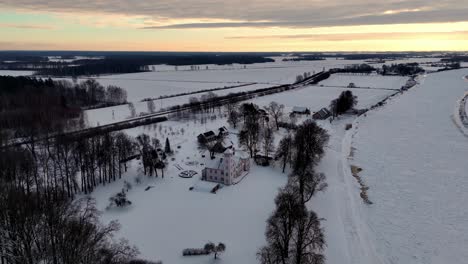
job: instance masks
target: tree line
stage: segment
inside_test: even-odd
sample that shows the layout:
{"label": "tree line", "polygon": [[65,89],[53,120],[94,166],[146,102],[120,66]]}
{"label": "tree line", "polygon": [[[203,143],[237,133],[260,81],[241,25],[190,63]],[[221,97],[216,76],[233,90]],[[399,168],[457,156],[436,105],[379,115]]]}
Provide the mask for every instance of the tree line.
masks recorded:
{"label": "tree line", "polygon": [[128,167],[128,162],[138,157],[143,161],[144,171],[149,177],[158,176],[158,170],[164,175],[166,153],[159,155],[159,140],[143,134],[134,139],[122,132],[93,135],[86,138],[75,139],[64,137],[31,142],[23,146],[5,147],[11,139],[1,130],[0,137],[0,264],[73,263],[93,263],[126,264],[136,256],[139,251],[124,240],[120,241],[113,239],[113,234],[119,229],[119,225],[113,222],[107,225],[100,224],[94,202],[89,199],[75,199],[78,194],[88,194],[100,185],[105,185],[120,179]]}
{"label": "tree line", "polygon": [[324,155],[324,148],[328,142],[329,136],[325,130],[317,125],[314,121],[309,120],[298,126],[294,133],[289,134],[282,138],[276,151],[277,162],[281,164],[284,173],[287,164],[291,169],[287,185],[280,190],[275,200],[276,208],[267,221],[267,227],[265,233],[267,245],[258,250],[257,256],[262,264],[320,264],[325,263],[325,258],[322,253],[325,246],[325,238],[323,230],[320,224],[321,220],[316,213],[308,209],[306,205],[318,191],[322,191],[327,187],[325,174],[316,172],[316,166]]}
{"label": "tree line", "polygon": [[238,64],[248,64],[257,63],[274,62],[274,60],[259,55],[239,54],[182,54],[161,55],[124,53],[116,54],[107,55],[102,59],[97,60],[89,59],[76,60],[71,63],[60,64],[54,63],[54,67],[44,67],[37,69],[35,75],[58,76],[86,76],[106,74],[131,73],[150,71],[149,65],[155,65],[164,64],[177,66],[186,65],[215,64],[220,65],[237,63]]}
{"label": "tree line", "polygon": [[74,83],[67,81],[54,81],[51,79],[40,79],[32,77],[22,77],[0,76],[0,129],[4,130],[13,131],[20,137],[29,135],[38,132],[56,132],[65,130],[66,128],[84,126],[85,124],[85,119],[82,113],[82,109],[107,105],[125,103],[127,99],[127,94],[125,90],[119,87],[113,86],[104,87],[94,80],[89,80],[79,83]]}

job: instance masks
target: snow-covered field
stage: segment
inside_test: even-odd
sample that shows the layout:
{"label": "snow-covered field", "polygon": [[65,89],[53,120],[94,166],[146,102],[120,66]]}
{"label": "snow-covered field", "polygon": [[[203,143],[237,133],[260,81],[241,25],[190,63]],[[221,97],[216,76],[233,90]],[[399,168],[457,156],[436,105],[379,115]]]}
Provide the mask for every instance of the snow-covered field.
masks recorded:
{"label": "snow-covered field", "polygon": [[[120,105],[118,106],[110,107],[98,109],[94,109],[85,111],[88,119],[88,125],[93,126],[102,125],[122,121],[130,117],[130,111],[128,105]],[[155,106],[155,110],[158,111],[171,106],[177,105],[181,105],[189,102],[189,98],[194,97],[200,98],[204,93],[195,94],[154,100]],[[230,89],[215,91],[214,92],[217,96],[227,95],[226,94],[258,89],[263,88],[270,87],[270,85],[262,84],[254,84]],[[134,104],[137,114],[148,112],[147,102],[141,102],[137,101]]]}
{"label": "snow-covered field", "polygon": [[0,76],[29,76],[33,74],[35,72],[31,71],[20,71],[4,70],[0,70]]}
{"label": "snow-covered field", "polygon": [[[158,124],[162,129],[149,126],[130,129],[125,132],[135,136],[143,132],[156,136],[162,141],[169,135],[172,147],[176,150],[175,161],[170,161],[164,179],[146,178],[135,161],[126,177],[120,181],[97,189],[92,195],[96,199],[98,209],[103,210],[101,218],[104,222],[117,219],[122,226],[119,236],[125,237],[140,249],[141,257],[156,260],[161,260],[165,263],[212,263],[213,256],[182,257],[183,248],[198,248],[210,241],[217,243],[222,241],[228,248],[221,256],[221,263],[256,263],[256,252],[265,242],[264,234],[265,222],[274,208],[274,198],[279,188],[286,184],[287,176],[281,173],[279,168],[264,168],[252,164],[252,170],[239,184],[222,188],[216,195],[208,192],[215,184],[200,181],[202,165],[187,165],[189,161],[202,162],[201,154],[197,148],[196,137],[199,133],[225,125],[226,119],[219,118],[205,124],[195,123],[191,121],[179,122],[172,121]],[[105,211],[108,202],[108,198],[121,190],[125,179],[134,185],[127,197],[134,203],[129,209]],[[199,173],[194,178],[186,179],[177,176],[182,171],[175,168],[176,163],[186,170],[193,170]],[[134,178],[137,174],[144,179],[140,185],[134,184]],[[237,137],[231,134],[231,139],[237,146]],[[151,190],[143,191],[147,186],[155,186]],[[196,186],[194,191],[189,191],[190,186]]]}
{"label": "snow-covered field", "polygon": [[397,76],[384,76],[375,74],[367,75],[343,74],[333,74],[327,79],[318,84],[325,86],[342,87],[347,87],[350,83],[354,83],[355,87],[368,88],[376,88],[395,89],[399,89],[405,84],[408,79],[407,77]]}
{"label": "snow-covered field", "polygon": [[[255,82],[256,83],[272,86],[278,84],[288,84],[292,83],[296,80],[296,76],[308,72],[312,73],[321,71],[324,69],[343,67],[346,65],[362,63],[362,61],[338,60],[332,60],[293,62],[277,62],[246,65],[244,70],[244,65],[235,64],[231,66],[223,65],[200,65],[200,70],[191,71],[189,66],[179,66],[177,72],[174,66],[160,65],[156,65],[154,72],[135,73],[95,77],[103,86],[114,85],[119,86],[127,90],[128,94],[128,101],[138,101],[145,98],[154,98],[164,95],[176,94],[199,90],[223,87]],[[78,79],[81,81],[85,79]]]}
{"label": "snow-covered field", "polygon": [[[329,188],[312,199],[308,206],[325,219],[322,223],[325,229],[327,245],[325,252],[328,264],[381,264],[406,263],[411,264],[464,263],[468,256],[466,249],[468,238],[468,210],[466,206],[468,181],[468,140],[454,124],[452,117],[457,100],[468,90],[468,82],[462,78],[468,74],[468,69],[433,74],[420,78],[420,84],[401,95],[395,97],[387,104],[360,117],[344,116],[333,122],[319,121],[320,125],[327,129],[331,137],[326,153],[317,170],[326,174]],[[258,263],[254,254],[265,242],[264,233],[266,220],[274,208],[273,200],[279,188],[286,183],[287,177],[277,168],[266,168],[254,166],[248,176],[238,185],[223,188],[216,195],[206,192],[212,185],[200,182],[197,177],[201,174],[202,165],[190,165],[189,161],[203,162],[195,138],[200,133],[226,125],[226,118],[218,117],[205,123],[190,121],[173,121],[130,129],[125,132],[135,136],[143,132],[157,137],[162,141],[169,136],[176,153],[168,168],[164,179],[145,179],[141,185],[135,185],[127,196],[134,203],[129,209],[105,211],[109,197],[122,189],[124,179],[133,183],[135,177],[143,175],[136,160],[122,181],[98,188],[92,195],[97,199],[97,207],[103,211],[102,220],[106,222],[116,218],[123,225],[119,235],[125,237],[140,248],[143,257],[170,263],[212,263],[212,256],[200,257],[181,257],[181,250],[190,247],[202,247],[207,241],[227,243],[227,250],[221,257],[221,263]],[[264,106],[274,101],[284,104],[288,113],[293,106],[304,106],[316,111],[326,106],[345,89],[318,85],[253,99],[254,103]],[[358,86],[398,89],[406,82],[406,78],[388,77],[334,75],[329,81],[334,86],[346,86],[352,81]],[[129,115],[128,105],[87,111],[88,117],[92,125],[109,123],[124,119]],[[352,92],[358,96],[358,108],[366,108],[395,92],[381,89],[356,89]],[[364,168],[360,175],[370,188],[369,195],[373,205],[364,205],[359,195],[359,186],[349,171],[350,164]],[[199,173],[194,179],[184,179],[177,176],[181,171],[174,164]],[[190,96],[162,100],[162,107],[187,102]],[[243,69],[231,70],[206,71],[206,77],[216,80],[218,72],[248,71]],[[135,103],[138,112],[146,112],[146,103]],[[259,82],[263,78],[252,73],[250,81]],[[351,146],[355,148],[353,159],[347,160]],[[167,73],[178,74],[185,72],[179,71],[155,72],[147,74]],[[353,122],[353,129],[345,131],[344,126]],[[231,134],[231,140],[237,145],[236,134]],[[199,191],[188,191],[190,186],[196,186]],[[186,71],[192,75],[202,71]],[[161,102],[156,100],[156,106],[160,108]],[[147,186],[155,187],[144,191]],[[281,68],[287,72],[291,69]]]}
{"label": "snow-covered field", "polygon": [[382,108],[368,113],[366,117],[360,119],[353,143],[356,149],[354,159],[351,163],[363,168],[361,175],[370,188],[369,195],[374,204],[370,206],[361,206],[359,211],[366,219],[373,243],[376,247],[376,252],[381,258],[383,263],[465,263],[468,258],[467,244],[468,238],[468,193],[466,189],[468,185],[468,140],[454,124],[451,117],[457,100],[468,88],[468,83],[461,78],[467,74],[468,70],[459,70],[428,75],[422,83],[401,96],[395,98]]}
{"label": "snow-covered field", "polygon": [[[307,107],[313,112],[319,111],[321,108],[329,106],[331,101],[339,96],[341,92],[345,91],[346,89],[335,87],[305,86],[307,87],[263,97],[260,97],[253,100],[256,103],[262,106],[268,105],[272,100],[285,105],[287,111],[291,111],[294,106]],[[376,103],[395,92],[396,91],[382,90],[352,89],[353,94],[357,96],[358,101],[357,108],[366,108]]]}

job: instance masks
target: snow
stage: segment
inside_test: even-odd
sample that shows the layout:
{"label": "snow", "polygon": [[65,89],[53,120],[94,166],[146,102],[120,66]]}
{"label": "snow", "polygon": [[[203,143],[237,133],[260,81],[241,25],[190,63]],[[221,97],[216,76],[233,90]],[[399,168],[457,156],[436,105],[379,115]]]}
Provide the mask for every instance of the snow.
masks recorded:
{"label": "snow", "polygon": [[[88,119],[88,125],[93,126],[102,125],[122,121],[130,117],[130,111],[128,105],[120,105],[118,106],[110,107],[98,109],[94,109],[85,111]],[[198,94],[194,94],[154,100],[155,106],[155,111],[159,111],[165,108],[176,105],[181,105],[189,102],[190,97],[195,97],[200,98],[204,93],[200,93]],[[239,92],[258,89],[263,88],[270,87],[270,85],[260,84],[255,84],[224,90],[214,91],[218,96]],[[136,109],[137,115],[140,113],[148,112],[147,106],[147,102],[135,102],[134,105]]]}
{"label": "snow", "polygon": [[[451,118],[458,101],[468,89],[468,82],[462,78],[468,74],[468,69],[427,75],[419,80],[420,84],[406,92],[393,98],[385,105],[357,118],[353,116],[343,116],[333,122],[317,121],[331,136],[324,157],[316,169],[327,174],[328,189],[314,197],[308,206],[324,218],[323,224],[327,243],[325,253],[328,264],[375,264],[406,263],[410,264],[463,263],[468,257],[466,246],[468,239],[468,209],[464,204],[468,200],[466,171],[468,171],[468,142]],[[134,186],[127,196],[134,203],[129,209],[104,211],[101,218],[105,223],[116,218],[123,226],[118,234],[139,247],[143,257],[170,263],[211,263],[213,256],[181,257],[183,248],[201,247],[208,241],[226,243],[227,251],[221,255],[220,263],[257,263],[255,252],[265,244],[264,232],[267,218],[274,209],[274,200],[279,188],[286,184],[287,178],[278,168],[259,167],[252,163],[252,169],[245,179],[237,185],[222,188],[217,194],[208,193],[214,184],[200,181],[203,159],[197,145],[196,135],[226,125],[226,118],[218,117],[205,123],[184,120],[167,122],[125,130],[134,137],[143,132],[157,137],[163,142],[169,135],[172,147],[176,151],[175,160],[170,162],[164,179],[146,178],[135,160],[124,179],[96,190],[92,195],[97,201],[98,209],[105,210],[109,197],[121,190],[124,180],[132,182],[137,175],[144,179],[142,184]],[[168,65],[167,71],[145,73],[152,78],[162,75],[184,81],[193,89],[198,89],[190,82],[196,79],[215,82],[240,79],[244,81],[261,82],[269,88],[269,82],[295,79],[295,75],[308,69],[320,68],[324,61],[294,64],[294,70],[288,67],[256,69],[225,69],[198,71],[171,71]],[[296,106],[307,107],[313,112],[325,107],[347,88],[312,85],[295,90],[252,99],[254,103],[264,106],[273,101],[284,104],[286,113]],[[347,86],[350,82],[367,87],[397,89],[404,85],[408,78],[398,77],[333,75],[329,82],[330,86]],[[125,119],[129,114],[128,105],[86,111],[91,124],[103,124]],[[352,89],[353,93],[358,96],[358,108],[366,108],[396,92],[383,89]],[[361,177],[370,188],[369,195],[372,205],[365,205],[359,196],[360,186],[351,174],[350,165],[362,167]],[[154,101],[158,108],[188,102],[190,95]],[[195,177],[187,179],[177,177],[184,170],[193,170],[199,173]],[[146,111],[146,102],[135,104],[138,112]],[[354,127],[346,132],[345,125],[351,123]],[[237,145],[236,135],[231,133],[231,140]],[[135,98],[149,95],[135,92]],[[276,144],[284,131],[275,137]],[[148,186],[155,186],[147,192],[143,190]],[[329,66],[340,61],[327,61]],[[155,88],[153,97],[160,93]],[[351,147],[356,149],[350,157]],[[229,93],[235,90],[219,91]],[[194,191],[187,190],[194,185]]]}
{"label": "snow", "polygon": [[[204,125],[191,123],[170,121],[157,125],[162,127],[161,131],[153,126],[142,127],[126,130],[129,134],[136,135],[142,132],[157,134],[159,139],[163,140],[165,136],[170,135],[172,148],[176,150],[175,161],[171,161],[163,179],[143,177],[137,161],[133,163],[127,174],[122,180],[97,189],[91,194],[96,199],[98,209],[104,211],[100,219],[106,223],[117,218],[122,227],[117,237],[125,237],[141,251],[141,257],[156,260],[161,260],[165,263],[207,263],[212,261],[213,256],[182,257],[182,249],[203,247],[209,241],[226,243],[227,251],[221,255],[220,264],[257,263],[256,252],[265,242],[264,233],[266,220],[274,209],[274,199],[280,187],[286,185],[287,175],[278,172],[279,168],[269,168],[259,167],[253,164],[250,172],[241,182],[234,186],[225,186],[214,195],[209,192],[216,184],[199,181],[202,165],[186,165],[186,160],[201,160],[201,154],[197,148],[196,135],[206,130],[215,129],[225,124],[225,118],[215,120]],[[134,185],[127,196],[133,203],[130,208],[105,210],[109,197],[121,190],[125,179]],[[175,168],[176,163],[186,170],[193,170],[199,172],[195,177],[188,179],[177,177],[181,170]],[[143,178],[142,184],[136,185],[133,180],[137,174]],[[143,190],[148,186],[155,186],[147,191]],[[181,128],[186,129],[184,134],[179,133]],[[238,142],[234,134],[231,140]],[[188,191],[191,186],[195,187],[193,191]]]}
{"label": "snow", "polygon": [[454,124],[451,117],[456,102],[467,89],[468,85],[461,77],[467,74],[468,70],[458,70],[428,75],[422,84],[411,89],[406,93],[393,99],[384,107],[376,111],[369,112],[365,118],[359,119],[357,133],[354,137],[353,145],[356,149],[355,156],[351,163],[363,168],[360,174],[370,188],[369,195],[374,204],[370,206],[360,206],[359,211],[366,220],[368,228],[372,231],[370,236],[383,263],[465,263],[468,256],[466,245],[468,238],[468,207],[466,206],[468,181],[467,175],[468,167],[468,141]]}
{"label": "snow", "polygon": [[21,76],[28,76],[33,75],[34,72],[32,71],[26,71],[8,70],[0,70],[0,76],[14,76],[12,77]]}
{"label": "snow", "polygon": [[[177,72],[174,66],[160,65],[155,65],[155,71],[147,72],[100,76],[92,77],[105,86],[115,85],[126,89],[128,94],[128,101],[134,102],[146,98],[155,98],[163,95],[183,93],[192,91],[224,87],[250,83],[254,82],[268,86],[273,86],[279,84],[289,84],[295,81],[297,75],[301,75],[305,72],[318,72],[324,69],[343,67],[350,64],[359,63],[363,61],[336,60],[325,60],[321,61],[289,62],[282,62],[262,63],[247,65],[244,70],[244,65],[235,64],[233,65],[194,65],[200,66],[200,70],[191,71],[189,66],[178,66]],[[79,79],[79,82],[88,78],[85,78]],[[70,77],[65,79],[71,81]],[[63,78],[54,78],[58,80]]]}
{"label": "snow", "polygon": [[404,86],[408,78],[400,76],[385,76],[374,74],[366,75],[344,74],[333,74],[327,79],[318,84],[325,86],[342,87],[348,87],[349,83],[354,83],[356,87],[365,88],[376,88],[395,89],[399,89]]}
{"label": "snow", "polygon": [[[341,92],[346,90],[346,89],[335,87],[327,87],[313,86],[314,85],[271,95],[254,99],[252,101],[261,106],[265,106],[274,101],[285,105],[286,112],[292,111],[292,108],[296,106],[307,107],[313,112],[318,111],[324,107],[328,107],[331,101],[339,96]],[[361,89],[353,89],[352,91],[358,98],[357,108],[367,108],[383,99],[389,95],[393,94],[395,91],[384,90],[380,89],[373,90]]]}

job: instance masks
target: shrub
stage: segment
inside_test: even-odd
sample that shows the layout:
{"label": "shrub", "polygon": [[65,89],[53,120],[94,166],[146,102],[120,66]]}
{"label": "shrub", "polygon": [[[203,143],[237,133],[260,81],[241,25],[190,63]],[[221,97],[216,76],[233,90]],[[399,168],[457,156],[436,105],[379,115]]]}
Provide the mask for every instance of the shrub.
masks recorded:
{"label": "shrub", "polygon": [[109,198],[110,203],[108,207],[108,209],[114,207],[124,207],[128,206],[132,204],[132,202],[127,199],[125,190],[123,188],[122,191],[113,196]]}

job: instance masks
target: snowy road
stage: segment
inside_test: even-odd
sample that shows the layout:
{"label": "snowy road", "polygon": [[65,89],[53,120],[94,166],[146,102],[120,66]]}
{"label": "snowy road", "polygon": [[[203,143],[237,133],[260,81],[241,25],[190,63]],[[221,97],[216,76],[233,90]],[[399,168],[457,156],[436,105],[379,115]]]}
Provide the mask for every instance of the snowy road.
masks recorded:
{"label": "snowy road", "polygon": [[[367,241],[360,246],[375,245],[375,253],[382,259],[382,263],[434,264],[443,263],[467,263],[468,255],[468,204],[468,141],[454,124],[452,120],[455,104],[468,89],[468,84],[462,77],[467,75],[468,69],[432,74],[426,77],[422,83],[401,96],[397,96],[382,108],[369,112],[366,117],[359,119],[357,131],[352,144],[356,149],[353,163],[363,168],[361,175],[370,188],[369,193],[374,205],[349,204],[358,215],[355,219],[362,220],[361,225],[368,228],[361,229],[350,226],[351,230],[368,231]],[[352,262],[346,263],[379,263],[371,258],[365,259],[351,258]]]}

